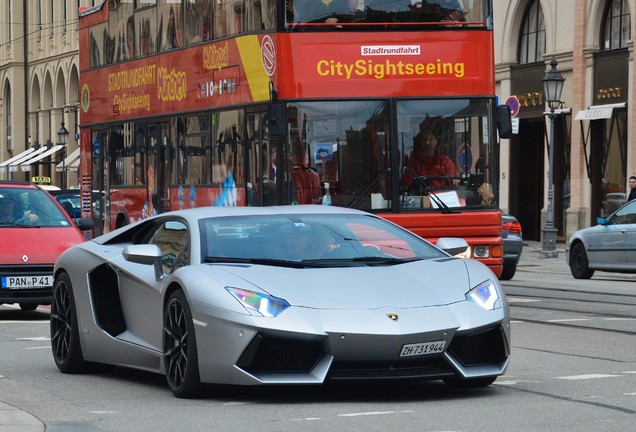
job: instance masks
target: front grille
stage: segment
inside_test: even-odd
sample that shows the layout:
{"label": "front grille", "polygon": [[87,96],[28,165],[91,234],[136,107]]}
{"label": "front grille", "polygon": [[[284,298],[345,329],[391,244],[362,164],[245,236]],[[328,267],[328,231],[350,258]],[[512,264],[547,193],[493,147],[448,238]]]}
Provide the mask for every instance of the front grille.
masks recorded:
{"label": "front grille", "polygon": [[10,265],[0,265],[0,276],[11,276],[28,274],[39,275],[49,275],[53,273],[54,265],[23,265],[14,264]]}
{"label": "front grille", "polygon": [[435,357],[416,359],[384,361],[380,362],[366,362],[362,361],[352,362],[342,362],[336,361],[333,363],[327,378],[332,380],[383,379],[437,379],[453,375],[454,372],[443,358],[439,356]]}
{"label": "front grille", "polygon": [[500,326],[477,333],[469,334],[456,335],[447,351],[463,365],[467,367],[474,366],[498,364],[504,361],[510,352],[506,342],[503,330]]}
{"label": "front grille", "polygon": [[309,373],[325,353],[320,342],[272,337],[269,336],[257,335],[250,343],[237,362],[237,366],[251,373]]}

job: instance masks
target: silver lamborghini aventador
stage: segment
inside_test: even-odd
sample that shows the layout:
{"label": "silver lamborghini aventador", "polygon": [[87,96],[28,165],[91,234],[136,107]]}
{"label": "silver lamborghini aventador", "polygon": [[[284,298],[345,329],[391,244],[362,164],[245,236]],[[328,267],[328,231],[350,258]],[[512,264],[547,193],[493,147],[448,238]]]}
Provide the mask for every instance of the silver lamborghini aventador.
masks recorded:
{"label": "silver lamborghini aventador", "polygon": [[206,383],[245,385],[278,384],[319,384],[334,380],[419,379],[444,381],[455,386],[487,386],[506,370],[510,357],[509,305],[494,273],[477,261],[452,257],[468,247],[462,239],[441,238],[436,246],[378,216],[350,209],[320,206],[290,206],[286,207],[209,207],[165,213],[130,225],[66,250],[56,263],[50,328],[54,361],[63,373],[78,373],[92,363],[124,366],[165,374],[169,387],[177,397],[197,397]]}

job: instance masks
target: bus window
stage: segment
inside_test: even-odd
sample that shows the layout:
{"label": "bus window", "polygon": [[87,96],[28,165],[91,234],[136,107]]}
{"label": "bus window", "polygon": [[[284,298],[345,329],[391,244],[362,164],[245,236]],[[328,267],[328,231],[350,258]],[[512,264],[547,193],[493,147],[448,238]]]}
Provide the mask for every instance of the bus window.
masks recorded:
{"label": "bus window", "polygon": [[175,3],[168,0],[159,0],[158,9],[159,23],[158,46],[158,50],[165,51],[181,47],[182,45],[182,21],[183,17],[180,3]]}
{"label": "bus window", "polygon": [[186,41],[189,45],[198,43],[212,39],[212,9],[211,0],[185,0],[185,21]]}

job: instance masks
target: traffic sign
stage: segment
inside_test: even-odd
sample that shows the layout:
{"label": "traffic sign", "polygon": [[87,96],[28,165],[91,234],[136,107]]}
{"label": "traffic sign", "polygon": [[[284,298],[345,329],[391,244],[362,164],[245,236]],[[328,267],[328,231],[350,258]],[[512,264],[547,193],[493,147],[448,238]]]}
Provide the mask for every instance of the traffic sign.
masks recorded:
{"label": "traffic sign", "polygon": [[511,111],[511,116],[515,118],[518,114],[520,109],[520,104],[518,98],[515,96],[510,96],[506,99],[505,104],[509,106]]}

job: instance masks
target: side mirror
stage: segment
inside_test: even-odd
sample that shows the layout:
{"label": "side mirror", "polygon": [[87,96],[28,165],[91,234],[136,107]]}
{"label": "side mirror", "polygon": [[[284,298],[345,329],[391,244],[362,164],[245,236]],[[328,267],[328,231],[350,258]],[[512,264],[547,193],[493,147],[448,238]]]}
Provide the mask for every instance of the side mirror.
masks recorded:
{"label": "side mirror", "polygon": [[504,104],[497,107],[496,114],[496,123],[498,132],[500,138],[508,139],[512,137],[512,121],[511,110],[509,106]]}
{"label": "side mirror", "polygon": [[80,231],[85,231],[92,230],[94,227],[94,221],[91,219],[87,218],[84,218],[80,219],[75,219],[76,224]]}
{"label": "side mirror", "polygon": [[163,276],[163,272],[161,263],[162,253],[159,247],[153,244],[141,244],[139,245],[131,245],[124,248],[122,255],[125,260],[131,262],[146,265],[153,265],[155,270],[155,279],[160,281]]}
{"label": "side mirror", "polygon": [[286,118],[286,106],[284,102],[280,101],[273,101],[268,104],[267,113],[268,118],[269,136],[273,138],[283,138],[286,134],[287,123]]}
{"label": "side mirror", "polygon": [[607,223],[606,218],[602,217],[597,217],[596,222],[600,225],[606,225]]}
{"label": "side mirror", "polygon": [[[460,238],[446,237],[442,237],[437,241],[436,246],[441,249],[453,256],[463,258],[469,258],[470,256],[469,245],[464,239]],[[465,254],[468,252],[467,256]]]}

